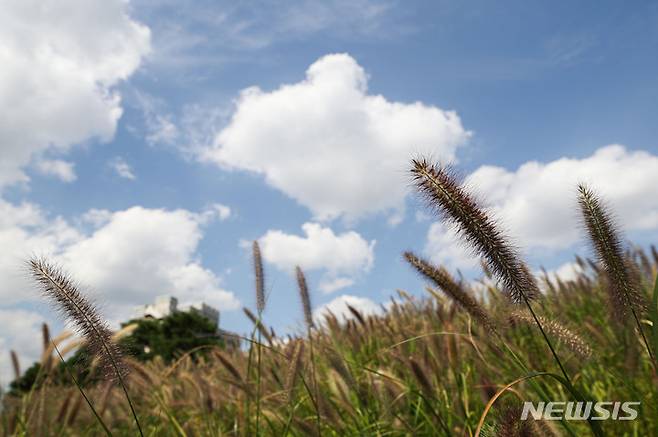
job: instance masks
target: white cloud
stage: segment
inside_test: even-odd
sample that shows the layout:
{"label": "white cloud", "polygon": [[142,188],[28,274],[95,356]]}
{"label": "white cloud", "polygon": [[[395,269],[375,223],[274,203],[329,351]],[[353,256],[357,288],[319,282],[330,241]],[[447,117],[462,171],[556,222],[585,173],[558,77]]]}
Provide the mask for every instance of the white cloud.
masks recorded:
{"label": "white cloud", "polygon": [[0,276],[3,280],[0,284],[0,301],[4,305],[11,305],[18,302],[33,300],[36,296],[26,279],[23,264],[26,258],[35,253],[57,253],[60,249],[77,241],[82,237],[80,233],[60,218],[49,220],[45,214],[35,205],[28,203],[15,205],[0,199],[0,245],[3,249],[0,253]]}
{"label": "white cloud", "polygon": [[618,144],[599,148],[593,155],[582,159],[562,158],[549,163],[527,162],[512,173],[500,167],[483,166],[468,177],[467,183],[475,188],[492,211],[519,240],[525,247],[538,247],[550,249],[566,249],[582,238],[577,205],[577,183],[582,182],[587,183],[605,199],[618,217],[621,225],[627,230],[658,229],[658,156],[642,151],[630,151]]}
{"label": "white cloud", "polygon": [[169,71],[173,68],[189,68],[190,74],[183,76],[177,80],[189,79],[199,73],[190,68],[200,64],[220,66],[237,59],[243,62],[247,59],[262,61],[265,48],[278,43],[298,40],[316,34],[341,38],[377,39],[398,37],[411,32],[416,27],[401,23],[404,14],[396,13],[396,5],[403,6],[396,0],[294,0],[282,2],[275,0],[253,0],[247,3],[223,0],[185,0],[181,1],[161,0],[156,2],[143,0],[136,3],[154,30],[154,64]]}
{"label": "white cloud", "polygon": [[367,298],[348,295],[341,295],[328,303],[316,308],[313,312],[314,321],[319,324],[322,325],[326,316],[333,314],[339,321],[343,321],[353,319],[354,315],[348,310],[348,305],[359,311],[363,316],[378,315],[383,312],[382,308],[374,302]]}
{"label": "white cloud", "polygon": [[314,223],[306,223],[301,226],[305,236],[287,234],[279,230],[271,230],[259,239],[262,249],[263,258],[283,271],[293,272],[296,265],[307,271],[324,270],[324,275],[319,288],[325,292],[331,292],[353,284],[353,279],[359,275],[369,271],[374,263],[374,253],[375,239],[369,242],[356,232],[351,231],[336,235],[330,228]]}
{"label": "white cloud", "polygon": [[415,153],[431,154],[446,161],[454,160],[456,149],[467,141],[470,134],[465,131],[457,114],[418,102],[408,104],[388,101],[383,96],[367,94],[367,74],[351,56],[344,54],[336,54],[323,57],[310,66],[303,81],[266,92],[254,86],[242,91],[230,122],[217,136],[214,145],[201,153],[201,159],[214,162],[223,167],[247,170],[262,174],[267,182],[309,208],[318,220],[340,217],[355,219],[374,212],[386,211],[400,214],[409,185],[406,169],[410,157]]}
{"label": "white cloud", "polygon": [[220,278],[202,265],[196,253],[202,234],[201,225],[207,221],[207,216],[183,210],[148,209],[141,207],[134,207],[126,210],[108,214],[106,223],[99,227],[89,236],[66,248],[59,257],[77,278],[93,287],[109,307],[114,307],[116,311],[123,311],[132,306],[149,302],[158,295],[167,294],[175,295],[183,302],[193,302],[204,301],[220,309],[235,309],[239,303],[232,293],[221,288]]}
{"label": "white cloud", "polygon": [[174,294],[183,302],[204,301],[221,309],[237,308],[238,302],[234,295],[221,287],[221,278],[202,265],[197,249],[203,234],[202,226],[216,217],[222,219],[222,209],[213,208],[201,213],[179,210],[151,209],[136,207],[121,211],[92,210],[83,216],[83,221],[93,227],[91,233],[75,228],[60,218],[50,219],[33,204],[14,205],[0,200],[0,246],[7,249],[0,252],[0,275],[3,279],[0,290],[3,306],[36,299],[37,295],[26,278],[22,264],[27,257],[33,254],[45,254],[53,257],[83,283],[88,284],[113,313],[112,318],[127,316],[133,305],[146,303],[159,294]]}
{"label": "white cloud", "polygon": [[354,279],[347,278],[343,277],[338,277],[338,278],[326,280],[320,283],[319,288],[323,293],[329,294],[341,289],[352,286],[355,282]]}
{"label": "white cloud", "polygon": [[227,219],[231,216],[232,212],[231,208],[227,206],[222,204],[217,203],[213,205],[213,209],[215,210],[218,217],[222,221]]}
{"label": "white cloud", "polygon": [[[578,263],[574,262],[568,262],[562,264],[555,269],[546,272],[546,274],[549,278],[549,279],[554,281],[559,278],[562,282],[574,281],[584,272],[582,268]],[[539,277],[543,277],[543,273],[538,275]]]}
{"label": "white cloud", "polygon": [[[91,298],[101,303],[103,315],[113,322],[122,321],[131,316],[136,305],[151,302],[158,294],[169,294],[177,296],[183,304],[204,301],[222,310],[236,309],[240,304],[234,294],[222,288],[221,278],[203,265],[197,250],[203,234],[203,226],[213,220],[226,218],[231,211],[219,203],[200,213],[181,210],[150,209],[135,207],[122,211],[90,210],[77,221],[78,228],[60,218],[51,218],[34,204],[26,203],[15,205],[0,199],[0,276],[0,303],[0,356],[7,358],[9,349],[17,349],[24,365],[31,364],[39,355],[38,327],[42,319],[37,314],[10,307],[17,304],[40,300],[39,294],[26,274],[24,262],[31,255],[47,255],[57,262],[76,279],[80,281]],[[0,378],[5,384],[11,376],[8,360],[0,359]],[[83,230],[88,226],[93,227],[90,232]]]}
{"label": "white cloud", "polygon": [[42,342],[41,325],[44,321],[42,317],[34,312],[17,309],[5,310],[0,308],[0,327],[2,327],[2,335],[0,338],[0,362],[0,386],[4,386],[14,379],[14,373],[12,364],[10,358],[10,350],[16,350],[21,368],[22,373],[34,362],[38,360],[42,351]]}
{"label": "white cloud", "polygon": [[207,207],[202,213],[197,215],[199,224],[205,224],[219,218],[220,222],[226,220],[232,215],[232,210],[230,207],[220,203],[214,203]]}
{"label": "white cloud", "polygon": [[[483,205],[498,219],[516,243],[523,248],[550,254],[570,248],[584,239],[577,202],[577,183],[582,182],[587,183],[603,197],[625,231],[658,230],[658,156],[644,151],[631,151],[620,145],[610,145],[599,149],[593,155],[581,159],[565,157],[548,163],[527,162],[514,171],[509,171],[500,167],[482,166],[466,178],[466,184],[477,194]],[[445,232],[442,225],[433,224],[428,235],[428,253],[437,254],[437,260],[462,265],[469,256],[468,251]]]}
{"label": "white cloud", "polygon": [[0,19],[0,98],[4,108],[0,123],[0,187],[28,180],[23,167],[46,152],[63,153],[72,146],[93,138],[107,141],[113,137],[121,113],[120,96],[113,88],[119,81],[127,79],[138,67],[150,47],[150,30],[129,17],[127,1],[119,0],[27,0],[18,2],[4,2]]}
{"label": "white cloud", "polygon": [[135,180],[136,176],[132,168],[122,157],[117,157],[110,161],[109,165],[115,172],[119,177],[131,180]]}
{"label": "white cloud", "polygon": [[180,136],[179,130],[174,122],[171,114],[164,112],[165,104],[163,100],[142,92],[137,92],[135,95],[136,101],[143,114],[146,133],[145,139],[150,146],[161,145],[165,145],[170,146],[175,145]]}
{"label": "white cloud", "polygon": [[427,239],[424,251],[427,256],[434,262],[442,265],[450,269],[456,269],[469,270],[478,266],[478,261],[471,253],[458,237],[454,229],[446,226],[440,222],[435,222],[430,225],[427,235]]}
{"label": "white cloud", "polygon": [[74,182],[77,178],[73,163],[61,160],[41,160],[36,163],[36,167],[39,172],[44,175],[56,177],[57,178],[64,182]]}

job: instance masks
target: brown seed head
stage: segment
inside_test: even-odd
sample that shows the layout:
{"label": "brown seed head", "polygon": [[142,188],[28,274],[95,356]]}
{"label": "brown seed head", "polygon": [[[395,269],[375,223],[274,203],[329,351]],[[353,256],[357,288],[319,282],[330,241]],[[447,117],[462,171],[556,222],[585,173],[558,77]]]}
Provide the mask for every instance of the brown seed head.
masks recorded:
{"label": "brown seed head", "polygon": [[71,323],[76,331],[85,339],[88,352],[92,358],[98,360],[100,369],[107,378],[121,377],[126,370],[123,363],[118,345],[112,339],[112,333],[94,305],[80,292],[78,287],[71,278],[58,267],[42,258],[33,258],[28,261],[28,268],[33,279],[40,287],[43,295],[51,300],[54,306],[61,312],[63,317]]}
{"label": "brown seed head", "polygon": [[579,201],[583,222],[606,278],[609,297],[614,315],[620,321],[626,319],[632,309],[643,310],[645,303],[639,291],[638,277],[627,257],[625,256],[619,233],[610,214],[604,207],[600,198],[587,186],[580,184],[578,188],[579,192]]}
{"label": "brown seed head", "polygon": [[427,261],[411,252],[407,251],[404,256],[408,263],[424,276],[433,282],[451,298],[455,302],[489,330],[495,330],[494,324],[480,304],[458,284],[444,268],[440,267],[436,267]]}
{"label": "brown seed head", "polygon": [[301,268],[298,265],[296,268],[296,276],[300,295],[300,299],[302,303],[302,307],[306,324],[309,329],[314,327],[314,325],[312,313],[312,309],[309,292],[306,279],[304,274]]}
{"label": "brown seed head", "polygon": [[258,242],[254,240],[252,247],[253,258],[255,278],[256,298],[257,310],[260,315],[265,309],[264,277],[264,272],[260,248]]}
{"label": "brown seed head", "polygon": [[501,280],[511,299],[517,303],[534,298],[539,292],[534,278],[509,242],[494,222],[467,191],[459,185],[448,169],[433,165],[424,159],[413,160],[413,167],[411,171],[418,191],[426,197],[428,204],[442,212],[445,221],[455,225],[460,236],[468,243],[486,260],[489,270]]}

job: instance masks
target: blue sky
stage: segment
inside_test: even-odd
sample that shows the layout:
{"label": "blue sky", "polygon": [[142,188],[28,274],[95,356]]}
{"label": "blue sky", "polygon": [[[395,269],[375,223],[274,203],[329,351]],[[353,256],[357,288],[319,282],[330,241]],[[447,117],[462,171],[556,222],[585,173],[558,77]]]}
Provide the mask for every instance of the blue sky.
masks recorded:
{"label": "blue sky", "polygon": [[[587,255],[574,211],[575,181],[588,181],[605,196],[631,240],[646,246],[658,237],[658,4],[654,2],[493,2],[257,1],[252,2],[90,1],[65,0],[3,3],[0,25],[0,104],[5,115],[0,122],[0,241],[6,251],[1,257],[0,357],[17,348],[25,364],[39,355],[37,334],[42,320],[63,327],[28,285],[19,261],[31,253],[49,254],[87,285],[113,322],[126,318],[134,306],[167,292],[186,302],[205,300],[222,309],[221,327],[242,332],[250,327],[240,308],[254,304],[249,242],[259,238],[264,253],[269,299],[265,320],[281,333],[297,330],[301,317],[292,271],[297,263],[307,270],[316,309],[344,310],[345,301],[371,312],[401,288],[422,296],[422,283],[402,262],[400,253],[410,248],[471,277],[478,273],[466,252],[411,194],[405,172],[410,158],[424,153],[452,163],[523,250],[534,270],[542,266],[568,276],[573,253]],[[1,358],[0,379],[9,378],[8,362]]]}

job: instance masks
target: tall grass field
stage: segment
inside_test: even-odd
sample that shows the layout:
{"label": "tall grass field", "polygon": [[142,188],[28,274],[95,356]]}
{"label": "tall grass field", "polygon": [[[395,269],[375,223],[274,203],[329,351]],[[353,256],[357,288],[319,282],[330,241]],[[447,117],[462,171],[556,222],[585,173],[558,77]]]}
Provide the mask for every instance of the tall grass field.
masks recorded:
{"label": "tall grass field", "polygon": [[[583,235],[591,244],[591,258],[577,258],[577,276],[569,281],[533,273],[498,224],[448,169],[419,158],[411,163],[410,174],[415,188],[432,212],[457,230],[462,240],[482,262],[482,274],[479,280],[468,280],[414,253],[415,241],[399,249],[408,266],[427,282],[424,290],[404,290],[404,284],[391,284],[392,288],[400,287],[378,316],[367,316],[350,307],[352,317],[346,320],[330,315],[319,321],[312,314],[314,290],[309,289],[302,269],[295,270],[300,295],[299,310],[304,316],[303,336],[276,336],[263,316],[269,297],[264,294],[266,278],[257,241],[253,246],[256,308],[246,310],[253,322],[253,332],[241,339],[241,347],[201,346],[166,362],[160,357],[141,362],[119,347],[119,339],[130,335],[130,330],[114,332],[63,267],[43,258],[28,259],[27,266],[44,299],[76,330],[82,340],[74,340],[69,332],[52,337],[46,332],[37,382],[30,389],[3,396],[0,420],[0,434],[10,436],[530,436],[658,436],[658,382],[656,354],[658,350],[658,251],[643,251],[626,244],[605,203],[605,194],[583,185],[576,190]],[[608,419],[599,421],[594,414],[575,420],[529,415],[523,420],[524,402],[607,403]],[[88,355],[87,370],[98,375],[92,382],[79,380],[80,370],[63,362],[66,355],[83,346]],[[618,402],[639,402],[634,420],[622,420]]]}

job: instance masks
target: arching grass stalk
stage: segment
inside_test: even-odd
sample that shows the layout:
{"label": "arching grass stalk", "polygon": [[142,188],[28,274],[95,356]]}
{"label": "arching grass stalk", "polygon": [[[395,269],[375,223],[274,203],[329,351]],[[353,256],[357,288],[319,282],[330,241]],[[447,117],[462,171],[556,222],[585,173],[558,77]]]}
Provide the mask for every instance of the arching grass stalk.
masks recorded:
{"label": "arching grass stalk", "polygon": [[98,359],[100,369],[110,377],[114,375],[122,389],[128,403],[139,434],[143,437],[142,429],[124,380],[125,369],[118,346],[111,338],[112,333],[103,320],[95,306],[80,292],[73,280],[60,269],[45,259],[36,257],[29,260],[27,264],[32,277],[41,288],[43,294],[53,302],[55,306],[85,339],[90,354]]}

